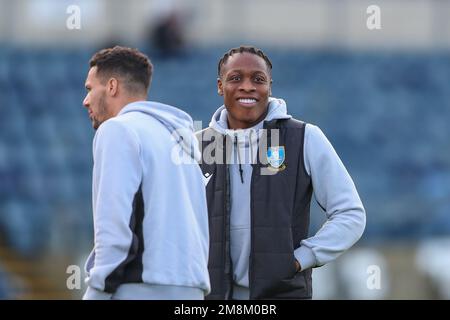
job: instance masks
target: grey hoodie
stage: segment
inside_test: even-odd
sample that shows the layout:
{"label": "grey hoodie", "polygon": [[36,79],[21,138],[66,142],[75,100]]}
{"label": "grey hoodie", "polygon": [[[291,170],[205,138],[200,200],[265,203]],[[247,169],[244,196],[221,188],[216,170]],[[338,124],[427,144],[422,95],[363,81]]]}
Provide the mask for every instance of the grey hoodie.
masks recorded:
{"label": "grey hoodie", "polygon": [[[337,154],[325,136],[319,128],[308,123],[305,128],[304,155],[304,160],[307,173],[311,176],[315,198],[327,213],[327,221],[314,236],[301,241],[299,248],[295,250],[294,255],[304,269],[320,266],[335,259],[354,244],[361,236],[365,227],[366,218],[364,209],[353,182]],[[252,128],[241,130],[229,130],[227,123],[227,110],[223,105],[213,115],[210,126],[219,132],[230,136],[236,143],[231,156],[235,163],[230,165],[231,200],[230,235],[231,257],[233,267],[234,288],[233,293],[233,299],[249,299],[249,260],[251,244],[250,197],[250,185],[252,173],[252,164],[256,159],[258,141],[264,121],[268,121],[276,119],[290,119],[285,102],[281,99],[269,98],[268,115],[265,119]]]}
{"label": "grey hoodie", "polygon": [[[139,101],[126,105],[118,115],[101,124],[94,137],[93,150],[94,157],[93,184],[94,248],[86,263],[87,283],[88,287],[84,299],[202,299],[211,290],[207,267],[209,244],[208,220],[206,198],[202,173],[195,160],[190,164],[179,164],[173,161],[173,149],[199,160],[200,155],[191,117],[179,109],[155,102]],[[128,268],[136,262],[139,268]]]}

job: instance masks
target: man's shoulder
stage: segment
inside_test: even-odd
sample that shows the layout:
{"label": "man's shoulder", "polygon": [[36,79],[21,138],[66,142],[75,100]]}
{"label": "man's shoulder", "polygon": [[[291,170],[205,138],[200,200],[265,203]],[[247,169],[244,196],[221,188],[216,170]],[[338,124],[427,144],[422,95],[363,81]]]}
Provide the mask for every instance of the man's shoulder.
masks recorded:
{"label": "man's shoulder", "polygon": [[301,120],[293,118],[289,118],[291,119],[287,119],[287,120],[285,123],[285,127],[289,128],[293,128],[304,129],[307,123]]}
{"label": "man's shoulder", "polygon": [[116,116],[107,120],[100,125],[97,131],[97,133],[118,132],[125,132],[129,129],[131,122],[126,120],[124,117],[120,116]]}
{"label": "man's shoulder", "polygon": [[133,125],[131,121],[125,121],[121,116],[117,116],[109,119],[102,123],[97,130],[94,139],[94,145],[101,143],[105,143],[108,141],[112,141],[116,144],[121,141],[137,141],[138,136],[136,132],[137,131],[133,129]]}
{"label": "man's shoulder", "polygon": [[294,118],[290,118],[288,119],[277,119],[270,121],[268,127],[290,128],[297,129],[301,129],[303,130],[307,124],[306,122]]}

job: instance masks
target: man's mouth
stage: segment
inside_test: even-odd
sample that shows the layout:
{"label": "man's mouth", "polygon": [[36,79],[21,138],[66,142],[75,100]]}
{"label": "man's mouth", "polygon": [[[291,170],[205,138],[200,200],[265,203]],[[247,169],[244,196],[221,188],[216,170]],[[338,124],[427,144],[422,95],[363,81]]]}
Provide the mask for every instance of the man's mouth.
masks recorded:
{"label": "man's mouth", "polygon": [[257,103],[257,100],[254,98],[239,98],[238,100],[240,104],[247,106],[251,106]]}

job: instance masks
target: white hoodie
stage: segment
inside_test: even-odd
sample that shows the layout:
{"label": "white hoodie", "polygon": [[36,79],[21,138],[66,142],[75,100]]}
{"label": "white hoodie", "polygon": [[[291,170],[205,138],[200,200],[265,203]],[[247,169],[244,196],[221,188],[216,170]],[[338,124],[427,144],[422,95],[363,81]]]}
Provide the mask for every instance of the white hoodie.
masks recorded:
{"label": "white hoodie", "polygon": [[[93,145],[94,162],[93,177],[93,208],[95,239],[94,248],[86,263],[88,289],[83,299],[116,298],[121,299],[201,299],[211,291],[207,267],[209,244],[208,217],[205,192],[201,170],[195,160],[190,164],[178,164],[173,161],[173,150],[182,150],[198,160],[199,154],[191,117],[179,109],[155,102],[142,101],[129,104],[123,108],[117,116],[101,124],[95,135]],[[141,283],[111,285],[112,274],[120,279],[127,270],[123,268],[126,260],[135,259],[138,254],[142,260]],[[130,226],[135,219],[134,200],[138,190],[142,192],[143,205],[142,238]],[[144,251],[136,253],[137,242]]]}

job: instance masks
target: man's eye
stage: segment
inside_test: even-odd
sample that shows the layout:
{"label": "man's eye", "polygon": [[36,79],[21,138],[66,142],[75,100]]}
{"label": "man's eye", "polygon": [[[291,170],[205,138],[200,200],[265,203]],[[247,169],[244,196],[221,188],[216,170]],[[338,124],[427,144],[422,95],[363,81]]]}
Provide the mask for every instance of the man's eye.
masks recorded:
{"label": "man's eye", "polygon": [[261,77],[256,77],[255,80],[257,82],[265,82],[265,79]]}
{"label": "man's eye", "polygon": [[231,77],[230,78],[231,81],[236,81],[240,80],[240,76],[233,76]]}

